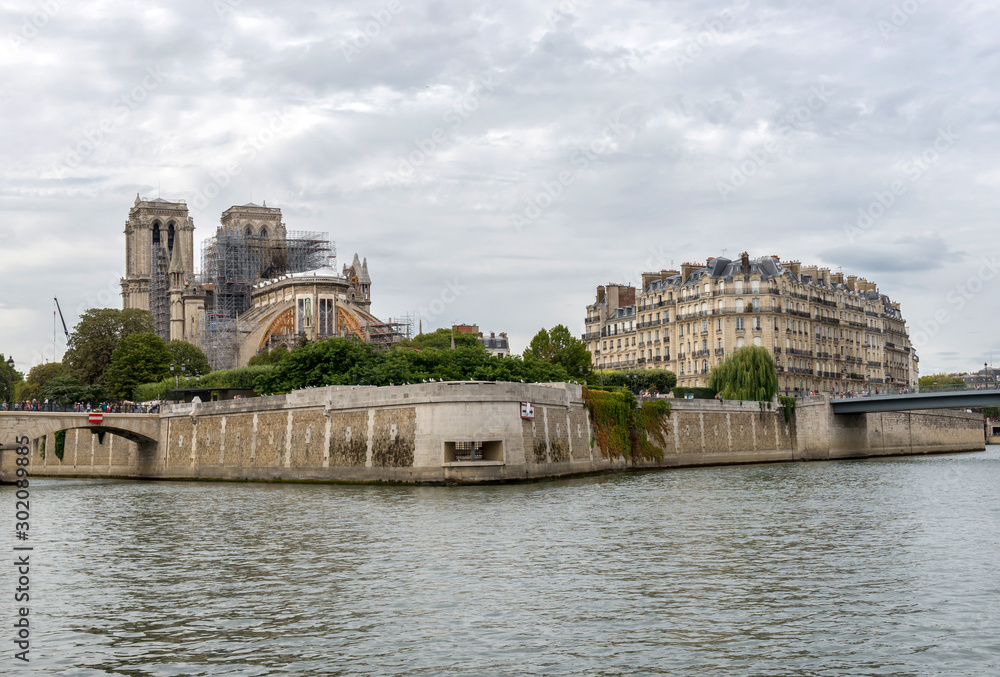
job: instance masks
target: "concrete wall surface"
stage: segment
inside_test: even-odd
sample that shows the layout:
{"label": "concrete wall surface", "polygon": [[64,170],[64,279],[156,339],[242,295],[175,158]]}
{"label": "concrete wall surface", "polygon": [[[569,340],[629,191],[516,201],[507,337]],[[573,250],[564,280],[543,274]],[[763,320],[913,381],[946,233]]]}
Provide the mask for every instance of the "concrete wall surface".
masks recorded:
{"label": "concrete wall surface", "polygon": [[[102,435],[93,434],[84,417],[25,421],[0,413],[0,442],[13,442],[12,434],[29,435],[31,476],[65,476],[181,479],[432,482],[472,482],[528,480],[617,470],[632,466],[595,444],[595,434],[578,384],[452,382],[376,388],[340,386],[303,390],[280,396],[169,406],[156,421],[118,422],[122,436],[102,428]],[[980,416],[953,410],[835,415],[825,397],[801,398],[790,423],[777,403],[670,400],[672,411],[649,436],[656,454],[635,467],[651,468],[825,459],[980,450],[985,446]],[[14,453],[3,451],[0,472],[5,481],[13,476]],[[67,429],[62,460],[54,454],[56,429]],[[533,404],[534,419],[521,418],[521,402]],[[481,446],[481,457],[471,461],[461,450]]]}

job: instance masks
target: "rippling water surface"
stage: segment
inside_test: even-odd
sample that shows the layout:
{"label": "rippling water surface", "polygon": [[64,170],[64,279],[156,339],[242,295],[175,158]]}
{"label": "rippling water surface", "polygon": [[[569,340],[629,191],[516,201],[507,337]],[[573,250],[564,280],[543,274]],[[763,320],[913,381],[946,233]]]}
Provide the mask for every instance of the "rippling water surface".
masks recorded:
{"label": "rippling water surface", "polygon": [[[423,487],[41,480],[32,483],[32,661],[23,674],[108,675],[857,675],[1000,675],[1000,447],[982,453],[884,460],[705,468],[507,486]],[[13,520],[13,488],[2,487],[4,519]],[[14,584],[7,565],[0,594],[9,601]],[[0,634],[5,653],[11,653],[8,630]],[[5,654],[3,674],[14,664]]]}

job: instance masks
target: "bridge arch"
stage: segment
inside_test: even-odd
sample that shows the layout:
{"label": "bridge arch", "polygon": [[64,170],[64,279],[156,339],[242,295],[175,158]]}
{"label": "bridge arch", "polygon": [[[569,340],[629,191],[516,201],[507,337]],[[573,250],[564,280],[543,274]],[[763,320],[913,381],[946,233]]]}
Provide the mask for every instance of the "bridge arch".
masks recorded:
{"label": "bridge arch", "polygon": [[87,413],[61,412],[1,412],[0,417],[0,444],[13,444],[16,438],[25,435],[33,440],[61,430],[88,430],[98,433],[110,433],[137,443],[142,447],[158,444],[160,437],[160,420],[158,414],[104,414],[104,421],[99,424],[91,424]]}

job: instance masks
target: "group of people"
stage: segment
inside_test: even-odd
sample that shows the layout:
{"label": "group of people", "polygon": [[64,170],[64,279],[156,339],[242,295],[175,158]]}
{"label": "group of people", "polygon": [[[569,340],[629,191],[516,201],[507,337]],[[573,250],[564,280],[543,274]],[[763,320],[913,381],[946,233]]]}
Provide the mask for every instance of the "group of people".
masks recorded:
{"label": "group of people", "polygon": [[29,401],[15,402],[11,405],[5,401],[0,406],[0,411],[21,411],[30,412],[35,411],[66,412],[87,413],[93,411],[98,411],[106,413],[160,413],[160,402],[137,403],[131,402],[104,402],[96,404],[76,402],[71,407],[52,402],[47,398],[40,402],[36,398]]}

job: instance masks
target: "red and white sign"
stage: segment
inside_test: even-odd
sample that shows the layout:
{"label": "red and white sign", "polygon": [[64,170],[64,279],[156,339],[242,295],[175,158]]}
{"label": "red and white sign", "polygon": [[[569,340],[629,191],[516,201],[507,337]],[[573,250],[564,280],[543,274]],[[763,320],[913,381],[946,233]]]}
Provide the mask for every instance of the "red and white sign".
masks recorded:
{"label": "red and white sign", "polygon": [[98,424],[103,422],[103,412],[90,412],[89,415],[89,423],[98,423]]}
{"label": "red and white sign", "polygon": [[535,417],[534,407],[532,403],[524,402],[520,403],[521,419],[534,419]]}

